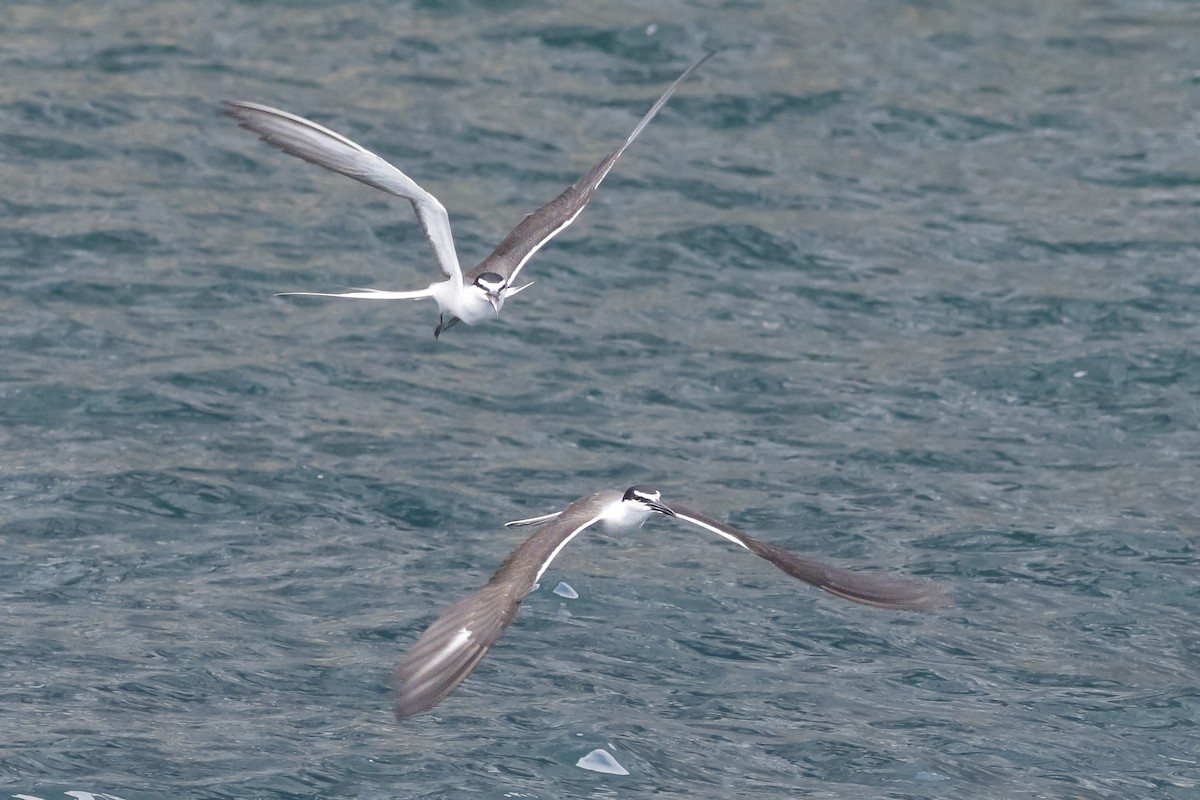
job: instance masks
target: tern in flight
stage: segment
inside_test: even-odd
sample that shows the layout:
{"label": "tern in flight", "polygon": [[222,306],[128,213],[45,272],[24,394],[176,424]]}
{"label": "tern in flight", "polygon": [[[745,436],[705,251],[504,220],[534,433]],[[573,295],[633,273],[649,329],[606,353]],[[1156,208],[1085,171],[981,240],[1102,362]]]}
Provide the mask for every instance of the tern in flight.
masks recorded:
{"label": "tern in flight", "polygon": [[446,208],[431,194],[386,160],[334,131],[289,112],[255,103],[224,101],[222,111],[265,141],[289,154],[410,201],[445,280],[432,283],[426,289],[407,291],[360,289],[341,293],[289,292],[281,294],[379,300],[401,300],[431,298],[437,302],[440,313],[434,336],[462,321],[472,326],[498,316],[506,300],[532,284],[514,285],[526,263],[545,244],[574,221],[627,147],[634,141],[685,80],[712,55],[711,51],[682,73],[659,98],[620,146],[552,201],[526,216],[487,258],[465,274],[458,260]]}
{"label": "tern in flight", "polygon": [[893,578],[876,573],[853,572],[799,556],[770,543],[759,541],[731,526],[680,505],[663,503],[659,491],[636,485],[625,491],[602,491],[576,500],[560,512],[507,523],[506,527],[543,525],[508,556],[486,586],[448,608],[419,638],[397,668],[395,713],[400,720],[429,710],[451,693],[473,670],[514,619],[525,596],[532,591],[551,562],[574,537],[597,523],[611,534],[635,530],[655,513],[681,520],[718,535],[763,558],[791,576],[843,599],[887,609],[914,610],[932,608],[950,601],[945,591],[934,583]]}

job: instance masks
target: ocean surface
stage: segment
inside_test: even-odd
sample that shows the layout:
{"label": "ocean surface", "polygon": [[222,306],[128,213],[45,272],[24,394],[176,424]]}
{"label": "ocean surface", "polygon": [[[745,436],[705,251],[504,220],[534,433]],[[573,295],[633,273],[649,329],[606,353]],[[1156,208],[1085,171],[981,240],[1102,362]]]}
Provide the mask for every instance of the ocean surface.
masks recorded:
{"label": "ocean surface", "polygon": [[[123,2],[5,2],[0,31],[0,798],[755,798],[1197,798],[1200,784],[1200,6],[1189,2],[773,0],[616,2]],[[552,511],[585,494],[643,483],[765,540],[841,565],[939,581],[955,603],[921,614],[880,611],[818,593],[718,538],[662,518],[623,538],[590,532],[566,548],[483,665],[434,712],[398,723],[391,714],[391,670],[440,609],[479,587],[527,532],[501,523]],[[279,298],[276,291],[425,287],[438,273],[408,204],[273,150],[217,113],[221,99],[255,100],[312,117],[389,158],[446,204],[467,267],[612,149],[671,80],[708,49],[719,50],[630,148],[581,217],[528,264],[532,288],[507,303],[499,320],[434,337],[435,304]],[[584,768],[603,749],[627,776]]]}

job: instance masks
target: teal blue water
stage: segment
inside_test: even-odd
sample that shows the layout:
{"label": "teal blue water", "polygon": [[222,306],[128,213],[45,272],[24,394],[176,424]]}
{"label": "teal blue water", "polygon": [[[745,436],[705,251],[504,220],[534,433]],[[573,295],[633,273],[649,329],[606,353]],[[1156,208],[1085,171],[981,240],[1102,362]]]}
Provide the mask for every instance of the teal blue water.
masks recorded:
{"label": "teal blue water", "polygon": [[[1191,3],[1149,2],[507,2],[131,2],[6,4],[0,26],[0,349],[0,796],[175,798],[1194,798],[1200,781],[1197,489],[1200,462],[1199,10]],[[441,608],[481,585],[524,533],[500,523],[553,510],[586,493],[638,483],[811,557],[943,582],[955,605],[917,615],[877,611],[818,594],[716,538],[657,519],[635,536],[585,535],[566,549],[483,666],[433,713],[397,724],[390,711],[390,671]],[[627,153],[581,218],[529,264],[534,287],[508,302],[501,320],[434,338],[435,306],[275,298],[275,291],[424,287],[437,273],[408,205],[269,149],[216,112],[220,99],[258,100],[316,118],[393,160],[449,207],[462,261],[473,265],[515,224],[607,153],[682,68],[708,49],[720,49]],[[576,761],[602,747],[630,774],[587,772]]]}

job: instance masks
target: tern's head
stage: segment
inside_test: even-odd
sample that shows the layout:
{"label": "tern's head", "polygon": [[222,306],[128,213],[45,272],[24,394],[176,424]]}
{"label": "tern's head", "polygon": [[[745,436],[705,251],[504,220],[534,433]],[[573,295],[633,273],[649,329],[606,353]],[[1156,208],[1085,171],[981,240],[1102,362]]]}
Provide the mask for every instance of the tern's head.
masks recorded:
{"label": "tern's head", "polygon": [[611,534],[615,534],[631,532],[641,527],[647,519],[657,513],[675,517],[674,512],[660,501],[661,494],[656,490],[642,486],[633,486],[618,497],[616,493],[603,493],[608,498],[599,520],[604,529]]}
{"label": "tern's head", "polygon": [[504,301],[504,294],[507,287],[507,281],[500,274],[493,272],[482,272],[474,281],[474,286],[482,291],[496,313],[499,314]]}
{"label": "tern's head", "polygon": [[630,503],[645,508],[648,512],[655,512],[674,517],[675,513],[667,506],[661,502],[661,493],[655,489],[643,486],[632,486],[623,494],[622,503]]}

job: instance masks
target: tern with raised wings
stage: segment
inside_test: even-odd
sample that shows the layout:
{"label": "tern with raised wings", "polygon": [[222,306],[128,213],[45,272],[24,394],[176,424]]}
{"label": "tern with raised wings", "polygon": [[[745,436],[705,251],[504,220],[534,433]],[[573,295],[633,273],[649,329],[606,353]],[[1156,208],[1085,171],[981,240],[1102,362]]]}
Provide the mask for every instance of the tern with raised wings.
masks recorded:
{"label": "tern with raised wings", "polygon": [[530,258],[557,234],[573,223],[628,146],[637,138],[685,80],[712,55],[711,51],[687,69],[669,86],[620,145],[556,198],[525,217],[491,254],[472,269],[464,273],[456,253],[447,212],[439,200],[389,162],[346,137],[312,121],[286,111],[251,102],[224,101],[223,111],[265,141],[289,154],[410,201],[444,279],[419,290],[401,291],[360,289],[344,292],[286,292],[280,294],[378,300],[403,300],[431,298],[438,304],[440,312],[434,338],[460,321],[473,325],[498,317],[506,299],[526,289],[531,283],[515,284]]}

